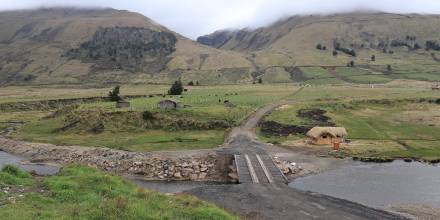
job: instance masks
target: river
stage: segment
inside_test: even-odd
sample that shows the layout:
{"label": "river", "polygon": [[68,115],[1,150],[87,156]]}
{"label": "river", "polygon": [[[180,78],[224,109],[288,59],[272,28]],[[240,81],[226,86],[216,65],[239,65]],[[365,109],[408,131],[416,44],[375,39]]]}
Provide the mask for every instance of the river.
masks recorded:
{"label": "river", "polygon": [[290,183],[289,186],[301,190],[315,192],[360,203],[371,207],[382,208],[388,208],[395,205],[412,204],[422,204],[440,208],[440,166],[436,165],[432,165],[416,162],[409,163],[398,160],[391,163],[378,164],[357,162],[340,168],[305,177],[299,178]]}
{"label": "river", "polygon": [[36,174],[41,175],[51,175],[55,174],[59,171],[59,167],[50,165],[43,164],[39,164],[23,163],[24,160],[21,158],[2,151],[0,151],[0,167],[2,167],[7,164],[10,164],[15,165],[27,171],[35,171]]}

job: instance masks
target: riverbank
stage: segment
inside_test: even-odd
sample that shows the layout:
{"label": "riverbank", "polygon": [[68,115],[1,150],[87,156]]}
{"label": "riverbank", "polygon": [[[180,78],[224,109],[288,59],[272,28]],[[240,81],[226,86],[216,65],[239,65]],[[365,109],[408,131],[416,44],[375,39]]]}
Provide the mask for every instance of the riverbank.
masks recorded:
{"label": "riverbank", "polygon": [[221,220],[228,219],[235,220],[239,218],[214,205],[185,194],[169,195],[141,188],[119,176],[99,171],[94,168],[76,165],[64,166],[57,175],[47,176],[35,176],[10,165],[0,168],[0,215],[2,219],[18,220],[27,219],[147,219],[186,219]]}
{"label": "riverbank", "polygon": [[18,141],[0,137],[0,150],[10,153],[14,155],[19,155],[34,163],[42,163],[53,162],[65,165],[68,164],[81,164],[96,167],[104,171],[127,175],[135,175],[150,180],[180,180],[203,181],[224,181],[223,167],[215,152],[211,150],[185,151],[163,152],[140,153],[117,150],[106,148],[75,146],[58,146],[50,144],[43,144]]}

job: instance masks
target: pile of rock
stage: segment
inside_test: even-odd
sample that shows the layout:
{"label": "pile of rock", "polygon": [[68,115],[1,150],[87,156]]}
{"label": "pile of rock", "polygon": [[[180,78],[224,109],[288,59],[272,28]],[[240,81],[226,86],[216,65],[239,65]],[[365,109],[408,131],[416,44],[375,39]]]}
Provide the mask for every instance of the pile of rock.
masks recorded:
{"label": "pile of rock", "polygon": [[212,152],[202,153],[191,155],[148,153],[130,152],[105,148],[84,147],[74,146],[57,146],[49,144],[38,144],[9,140],[11,139],[0,138],[0,149],[13,154],[22,155],[31,159],[31,162],[39,162],[54,161],[59,163],[68,164],[72,163],[93,166],[101,169],[107,171],[126,174],[141,175],[146,178],[154,179],[173,180],[213,181],[218,179],[221,173],[216,167],[217,159],[217,155]]}
{"label": "pile of rock", "polygon": [[299,173],[302,169],[299,165],[294,162],[289,161],[285,160],[280,160],[279,158],[275,157],[274,156],[274,161],[278,168],[282,171],[284,175],[289,175]]}
{"label": "pile of rock", "polygon": [[154,158],[151,160],[133,161],[128,164],[127,171],[134,174],[141,175],[152,178],[166,179],[185,180],[191,180],[195,181],[200,180],[205,180],[208,176],[214,172],[215,160],[213,157],[212,160],[199,158],[195,159],[166,159]]}

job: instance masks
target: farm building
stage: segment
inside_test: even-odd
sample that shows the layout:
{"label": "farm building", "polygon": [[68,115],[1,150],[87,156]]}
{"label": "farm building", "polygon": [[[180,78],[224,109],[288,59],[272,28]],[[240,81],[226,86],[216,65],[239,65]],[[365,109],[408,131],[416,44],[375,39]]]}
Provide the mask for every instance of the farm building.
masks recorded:
{"label": "farm building", "polygon": [[175,109],[181,107],[180,103],[177,101],[169,99],[165,99],[167,100],[161,100],[158,104],[158,108],[163,109]]}
{"label": "farm building", "polygon": [[307,132],[307,135],[310,139],[313,144],[318,145],[330,145],[334,143],[342,143],[347,135],[347,132],[345,128],[341,127],[313,127],[312,129]]}
{"label": "farm building", "polygon": [[116,102],[116,108],[129,108],[130,106],[130,102],[122,100],[120,100]]}

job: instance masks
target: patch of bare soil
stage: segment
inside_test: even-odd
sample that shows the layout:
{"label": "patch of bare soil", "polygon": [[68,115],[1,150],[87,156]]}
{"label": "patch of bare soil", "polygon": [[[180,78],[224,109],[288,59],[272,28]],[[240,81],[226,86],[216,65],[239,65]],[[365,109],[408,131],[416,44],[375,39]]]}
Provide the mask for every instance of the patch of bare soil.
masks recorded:
{"label": "patch of bare soil", "polygon": [[264,122],[260,123],[261,131],[264,135],[275,136],[288,136],[292,134],[304,134],[311,128],[309,127],[292,125],[288,125],[279,123],[274,121],[262,121]]}
{"label": "patch of bare soil", "polygon": [[335,126],[335,123],[331,122],[331,118],[325,115],[326,111],[321,109],[315,108],[311,108],[313,109],[300,109],[297,114],[297,116],[303,118],[308,119],[310,120],[312,125],[315,126]]}

